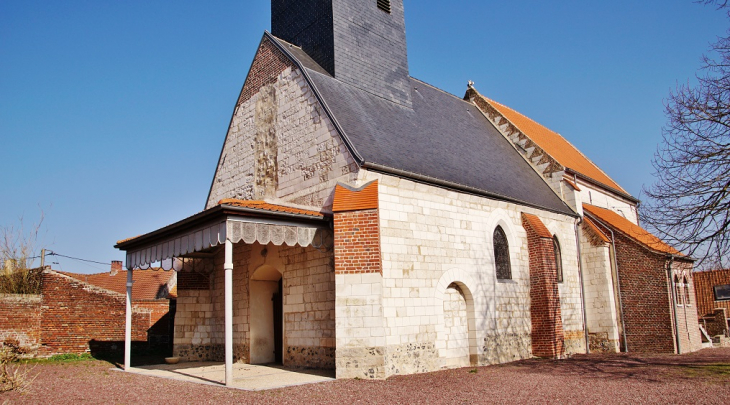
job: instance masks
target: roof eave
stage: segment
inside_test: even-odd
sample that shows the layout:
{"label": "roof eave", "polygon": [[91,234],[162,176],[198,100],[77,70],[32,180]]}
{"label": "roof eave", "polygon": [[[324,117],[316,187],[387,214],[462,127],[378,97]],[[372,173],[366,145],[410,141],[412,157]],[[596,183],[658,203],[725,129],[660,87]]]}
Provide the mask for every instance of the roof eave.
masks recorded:
{"label": "roof eave", "polygon": [[637,204],[641,201],[625,192],[612,187],[605,184],[568,167],[565,167],[565,171],[578,177],[585,181],[594,185],[608,190],[613,193],[634,203]]}
{"label": "roof eave", "polygon": [[559,200],[566,206],[566,211],[562,211],[541,206],[501,195],[484,190],[423,175],[389,167],[371,162],[363,162],[362,167],[374,171],[409,179],[418,182],[442,187],[458,191],[498,200],[505,201],[521,205],[539,209],[576,218],[580,217],[579,213],[574,212],[572,208],[563,201]]}
{"label": "roof eave", "polygon": [[191,229],[212,221],[225,219],[230,215],[241,215],[249,217],[256,217],[270,219],[285,219],[315,223],[328,223],[331,215],[325,214],[321,217],[292,213],[278,212],[223,204],[214,207],[172,224],[133,239],[115,245],[114,247],[120,250],[127,251],[141,245],[147,244],[156,240],[161,239],[176,233]]}

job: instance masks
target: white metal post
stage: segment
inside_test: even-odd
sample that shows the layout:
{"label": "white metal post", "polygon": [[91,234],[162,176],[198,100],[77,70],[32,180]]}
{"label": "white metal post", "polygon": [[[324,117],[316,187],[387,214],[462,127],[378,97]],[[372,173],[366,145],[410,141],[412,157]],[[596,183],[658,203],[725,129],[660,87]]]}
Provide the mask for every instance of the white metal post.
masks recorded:
{"label": "white metal post", "polygon": [[129,268],[127,272],[126,295],[126,314],[125,337],[125,350],[124,369],[129,371],[131,363],[131,335],[132,313],[132,297],[133,275],[133,270]]}
{"label": "white metal post", "polygon": [[233,302],[232,298],[233,250],[233,245],[231,241],[226,238],[225,245],[225,260],[224,264],[225,276],[225,380],[226,386],[231,386],[233,382]]}

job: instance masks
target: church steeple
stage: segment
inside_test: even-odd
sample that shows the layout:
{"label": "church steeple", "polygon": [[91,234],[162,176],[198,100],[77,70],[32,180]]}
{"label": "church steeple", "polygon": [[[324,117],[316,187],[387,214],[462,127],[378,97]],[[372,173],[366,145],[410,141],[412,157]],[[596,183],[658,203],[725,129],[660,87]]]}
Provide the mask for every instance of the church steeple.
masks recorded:
{"label": "church steeple", "polygon": [[312,58],[337,79],[388,100],[410,107],[411,103],[404,16],[403,0],[272,0],[272,34],[303,49]]}

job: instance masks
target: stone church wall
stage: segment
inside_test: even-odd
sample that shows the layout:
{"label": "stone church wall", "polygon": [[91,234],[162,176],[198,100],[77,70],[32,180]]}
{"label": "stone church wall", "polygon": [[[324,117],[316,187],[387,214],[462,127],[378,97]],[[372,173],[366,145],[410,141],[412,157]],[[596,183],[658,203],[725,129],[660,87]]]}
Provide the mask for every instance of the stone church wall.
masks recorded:
{"label": "stone church wall", "polygon": [[[264,333],[252,334],[252,326],[258,319],[249,298],[258,284],[267,282],[252,280],[254,273],[264,266],[280,272],[283,279],[283,364],[290,367],[334,369],[335,327],[335,286],[332,251],[319,251],[313,247],[308,248],[240,243],[234,245],[233,260],[233,325],[234,361],[245,363],[258,360],[252,353],[256,353],[257,337],[269,341],[274,339]],[[192,280],[183,273],[178,283],[178,306],[176,318],[175,353],[187,361],[200,360],[223,361],[225,337],[224,286],[223,254],[218,254],[215,260],[215,270],[209,275]],[[206,277],[210,280],[207,286],[201,279]],[[267,296],[264,305],[269,304],[271,296]]]}
{"label": "stone church wall", "polygon": [[[573,218],[476,196],[466,195],[390,176],[363,171],[362,182],[378,179],[381,246],[383,263],[382,274],[337,275],[337,318],[352,318],[353,306],[343,305],[350,300],[359,299],[367,311],[380,310],[373,287],[382,295],[383,337],[371,335],[365,326],[345,330],[338,327],[338,356],[342,343],[348,351],[360,347],[362,357],[350,356],[350,369],[341,370],[338,359],[338,377],[382,378],[390,375],[432,371],[455,364],[447,358],[455,353],[459,338],[452,338],[445,323],[448,317],[453,328],[455,317],[444,312],[445,301],[451,302],[450,284],[456,283],[465,295],[471,323],[468,327],[469,352],[459,364],[493,364],[531,357],[531,340],[528,255],[526,236],[520,220],[521,212],[529,212],[539,216],[561,242],[565,282],[559,286],[567,353],[585,352],[574,224]],[[497,280],[494,266],[492,232],[497,225],[504,227],[510,245],[512,280]],[[358,372],[357,363],[366,364],[375,373]]]}
{"label": "stone church wall", "polygon": [[619,352],[619,324],[620,320],[618,313],[614,283],[611,267],[610,248],[608,244],[593,245],[584,235],[581,241],[581,251],[585,281],[586,308],[591,346],[591,351],[604,352]]}

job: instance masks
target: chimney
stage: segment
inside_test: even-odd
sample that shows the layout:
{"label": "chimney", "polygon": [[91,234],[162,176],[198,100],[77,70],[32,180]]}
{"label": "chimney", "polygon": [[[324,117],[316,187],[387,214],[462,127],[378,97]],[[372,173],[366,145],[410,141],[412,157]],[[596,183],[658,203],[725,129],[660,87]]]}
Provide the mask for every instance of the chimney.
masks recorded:
{"label": "chimney", "polygon": [[122,272],[122,261],[112,261],[111,263],[111,267],[110,276],[116,276],[121,270]]}
{"label": "chimney", "polygon": [[272,35],[300,47],[315,61],[337,79],[375,95],[410,108],[411,104],[411,90],[407,54],[403,0],[272,0]]}

